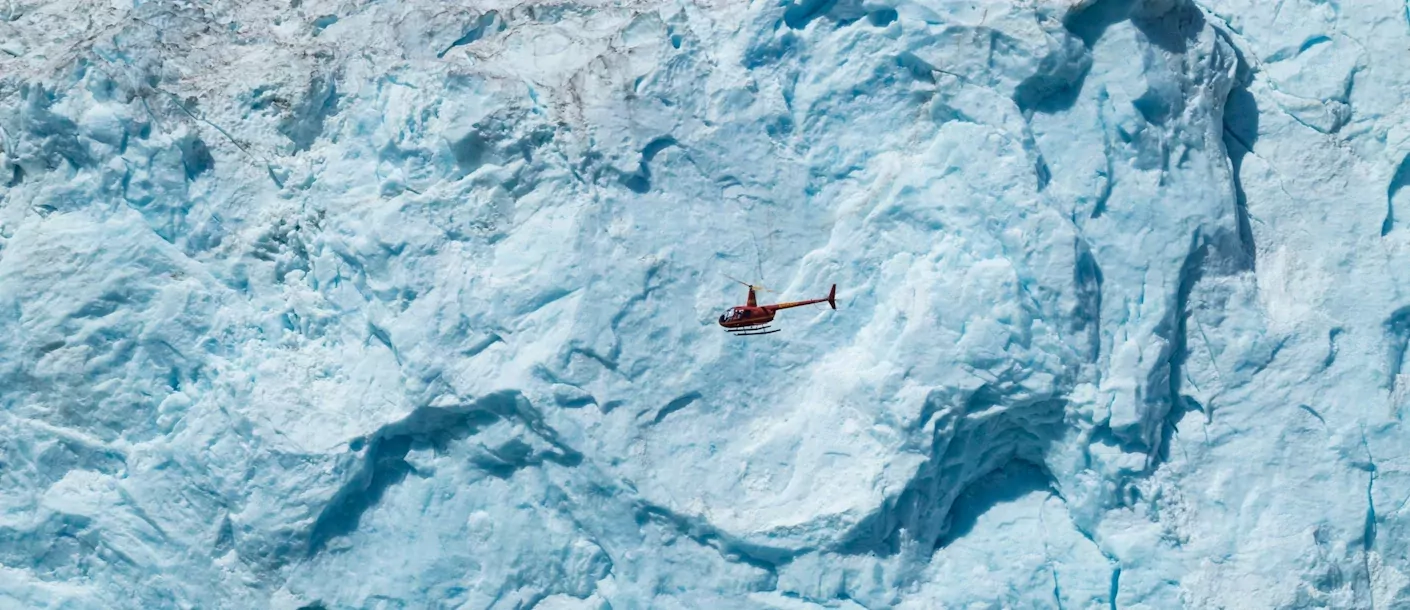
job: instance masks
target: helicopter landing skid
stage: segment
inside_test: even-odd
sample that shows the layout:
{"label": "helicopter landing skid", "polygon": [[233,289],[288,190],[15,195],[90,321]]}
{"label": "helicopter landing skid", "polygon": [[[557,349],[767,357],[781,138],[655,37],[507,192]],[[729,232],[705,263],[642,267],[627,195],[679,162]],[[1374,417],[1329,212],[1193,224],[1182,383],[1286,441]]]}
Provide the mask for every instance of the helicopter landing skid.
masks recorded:
{"label": "helicopter landing skid", "polygon": [[742,336],[765,335],[779,332],[783,329],[762,330],[764,329],[744,329],[751,332],[736,332],[730,333],[736,336]]}

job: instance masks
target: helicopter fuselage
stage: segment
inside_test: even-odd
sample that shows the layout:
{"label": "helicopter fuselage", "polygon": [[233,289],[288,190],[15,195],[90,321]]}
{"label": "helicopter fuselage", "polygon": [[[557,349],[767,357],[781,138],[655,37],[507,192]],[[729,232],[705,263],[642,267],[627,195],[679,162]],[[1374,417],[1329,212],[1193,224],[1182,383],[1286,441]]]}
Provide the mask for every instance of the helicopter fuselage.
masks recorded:
{"label": "helicopter fuselage", "polygon": [[775,311],[766,307],[752,306],[738,306],[730,309],[720,316],[719,323],[724,328],[740,328],[761,325],[772,321],[775,316]]}

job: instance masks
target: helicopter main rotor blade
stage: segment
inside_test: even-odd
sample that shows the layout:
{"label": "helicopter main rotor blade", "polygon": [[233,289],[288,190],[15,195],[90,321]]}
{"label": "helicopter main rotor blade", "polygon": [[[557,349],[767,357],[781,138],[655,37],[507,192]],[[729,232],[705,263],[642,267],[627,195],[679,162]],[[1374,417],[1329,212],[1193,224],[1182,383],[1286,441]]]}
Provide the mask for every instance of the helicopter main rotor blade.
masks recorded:
{"label": "helicopter main rotor blade", "polygon": [[776,291],[765,287],[745,282],[728,275],[722,274],[729,279],[757,291],[764,292],[775,293]]}

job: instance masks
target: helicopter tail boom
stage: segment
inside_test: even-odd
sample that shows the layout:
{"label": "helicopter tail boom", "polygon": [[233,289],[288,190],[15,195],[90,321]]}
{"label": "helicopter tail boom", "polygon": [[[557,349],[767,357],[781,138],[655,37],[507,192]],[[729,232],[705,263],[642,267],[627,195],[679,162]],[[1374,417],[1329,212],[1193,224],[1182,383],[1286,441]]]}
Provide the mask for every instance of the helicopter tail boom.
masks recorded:
{"label": "helicopter tail boom", "polygon": [[815,299],[800,301],[779,303],[774,305],[768,305],[764,308],[774,311],[820,303],[827,303],[834,309],[836,309],[835,295],[836,287],[834,284],[828,296],[824,298]]}

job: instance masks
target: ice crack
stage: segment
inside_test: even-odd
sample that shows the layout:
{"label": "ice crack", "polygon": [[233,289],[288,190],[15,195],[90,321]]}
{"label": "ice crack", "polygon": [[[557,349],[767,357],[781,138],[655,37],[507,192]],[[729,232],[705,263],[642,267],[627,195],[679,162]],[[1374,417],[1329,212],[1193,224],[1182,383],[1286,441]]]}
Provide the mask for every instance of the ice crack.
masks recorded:
{"label": "ice crack", "polygon": [[1407,155],[1399,165],[1388,186],[1387,197],[1387,211],[1381,229],[1381,237],[1389,234],[1394,227],[1394,201],[1396,196],[1410,181],[1410,155]]}
{"label": "ice crack", "polygon": [[359,469],[334,496],[315,521],[306,547],[310,557],[321,551],[331,539],[351,533],[356,530],[364,513],[379,503],[387,490],[416,471],[404,458],[414,446],[428,445],[442,449],[453,442],[469,437],[502,420],[516,420],[555,449],[548,451],[538,451],[522,440],[514,439],[473,459],[477,466],[491,476],[508,477],[520,469],[549,462],[572,468],[582,462],[582,455],[559,441],[556,432],[544,424],[541,417],[518,392],[500,392],[485,397],[468,406],[452,407],[420,407],[400,421],[385,426],[365,439],[353,441],[353,451],[367,449]]}

